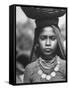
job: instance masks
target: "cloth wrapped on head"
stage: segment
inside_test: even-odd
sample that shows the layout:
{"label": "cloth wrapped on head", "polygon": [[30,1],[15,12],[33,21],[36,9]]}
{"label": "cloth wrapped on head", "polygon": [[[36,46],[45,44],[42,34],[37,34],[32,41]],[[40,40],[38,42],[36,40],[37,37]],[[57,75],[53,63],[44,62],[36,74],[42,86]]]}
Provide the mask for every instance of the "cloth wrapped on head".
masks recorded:
{"label": "cloth wrapped on head", "polygon": [[58,27],[58,18],[53,18],[55,17],[51,18],[47,18],[38,20],[35,21],[37,26],[36,28],[42,28],[42,27],[54,25]]}
{"label": "cloth wrapped on head", "polygon": [[43,27],[45,25],[52,25],[50,24],[57,26],[58,26],[58,17],[59,17],[63,16],[66,12],[66,8],[58,8],[54,7],[56,8],[52,7],[47,7],[33,6],[26,6],[28,7],[25,6],[20,8],[22,8],[22,9],[29,18],[35,19],[37,29],[39,27]]}

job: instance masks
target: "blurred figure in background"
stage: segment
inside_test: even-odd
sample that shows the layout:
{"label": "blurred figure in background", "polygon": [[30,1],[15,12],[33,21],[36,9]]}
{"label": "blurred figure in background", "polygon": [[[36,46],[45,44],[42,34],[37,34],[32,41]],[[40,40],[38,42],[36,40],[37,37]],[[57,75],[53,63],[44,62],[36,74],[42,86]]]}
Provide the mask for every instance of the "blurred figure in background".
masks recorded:
{"label": "blurred figure in background", "polygon": [[33,41],[34,33],[33,35],[34,31],[32,24],[30,20],[27,21],[27,22],[23,24],[21,23],[17,23],[16,28],[16,83],[23,83],[24,70],[27,64],[29,64],[30,60],[29,57],[30,59],[31,48],[32,50]]}

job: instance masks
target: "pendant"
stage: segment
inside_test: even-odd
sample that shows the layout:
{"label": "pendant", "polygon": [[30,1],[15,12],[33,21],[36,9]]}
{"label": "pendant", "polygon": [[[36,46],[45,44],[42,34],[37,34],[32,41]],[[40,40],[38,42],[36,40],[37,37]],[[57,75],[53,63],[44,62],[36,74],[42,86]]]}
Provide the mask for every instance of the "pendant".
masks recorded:
{"label": "pendant", "polygon": [[58,64],[61,64],[59,63],[61,62],[57,61]]}
{"label": "pendant", "polygon": [[42,74],[41,76],[43,79],[46,78],[46,74]]}
{"label": "pendant", "polygon": [[54,71],[58,71],[59,69],[59,65],[57,65],[54,69]]}
{"label": "pendant", "polygon": [[52,72],[51,75],[53,77],[55,77],[56,73],[54,72]]}
{"label": "pendant", "polygon": [[38,73],[40,75],[42,75],[43,71],[42,73],[42,70],[39,70]]}
{"label": "pendant", "polygon": [[51,75],[47,75],[46,78],[48,80],[52,79],[51,78]]}

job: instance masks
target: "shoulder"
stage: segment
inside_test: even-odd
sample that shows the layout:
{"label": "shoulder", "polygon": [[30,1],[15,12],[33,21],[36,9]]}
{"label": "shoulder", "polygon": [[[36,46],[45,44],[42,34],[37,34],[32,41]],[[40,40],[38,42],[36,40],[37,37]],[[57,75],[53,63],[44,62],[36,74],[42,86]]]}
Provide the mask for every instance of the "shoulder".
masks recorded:
{"label": "shoulder", "polygon": [[38,60],[37,60],[33,62],[32,62],[26,66],[25,70],[28,69],[31,73],[38,65]]}
{"label": "shoulder", "polygon": [[65,76],[66,72],[66,60],[62,59],[59,57],[58,56],[58,60],[60,63],[60,72],[62,72]]}
{"label": "shoulder", "polygon": [[26,66],[24,74],[24,82],[26,83],[30,83],[32,79],[32,76],[34,72],[34,69],[37,65],[37,61],[33,62],[32,62]]}
{"label": "shoulder", "polygon": [[57,60],[61,63],[60,64],[61,67],[66,66],[66,60],[62,59],[58,56]]}

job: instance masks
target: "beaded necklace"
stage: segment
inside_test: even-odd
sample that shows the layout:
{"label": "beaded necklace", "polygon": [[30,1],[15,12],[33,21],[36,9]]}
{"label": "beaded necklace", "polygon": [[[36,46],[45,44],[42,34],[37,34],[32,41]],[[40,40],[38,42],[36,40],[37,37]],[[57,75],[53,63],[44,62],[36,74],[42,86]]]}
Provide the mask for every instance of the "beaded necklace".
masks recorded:
{"label": "beaded necklace", "polygon": [[[59,65],[60,65],[60,62],[56,60],[57,57],[54,58],[53,62],[50,64],[50,63],[45,63],[45,65],[43,65],[43,62],[44,60],[40,56],[38,60],[38,63],[40,67],[40,70],[38,70],[38,73],[41,76],[42,79],[50,80],[51,78],[56,76],[56,72],[59,70]],[[49,74],[43,72],[47,70],[50,70],[51,68],[53,68],[53,71]],[[52,65],[50,66],[50,65]],[[51,67],[49,68],[49,67]],[[55,67],[54,67],[55,66]]]}

